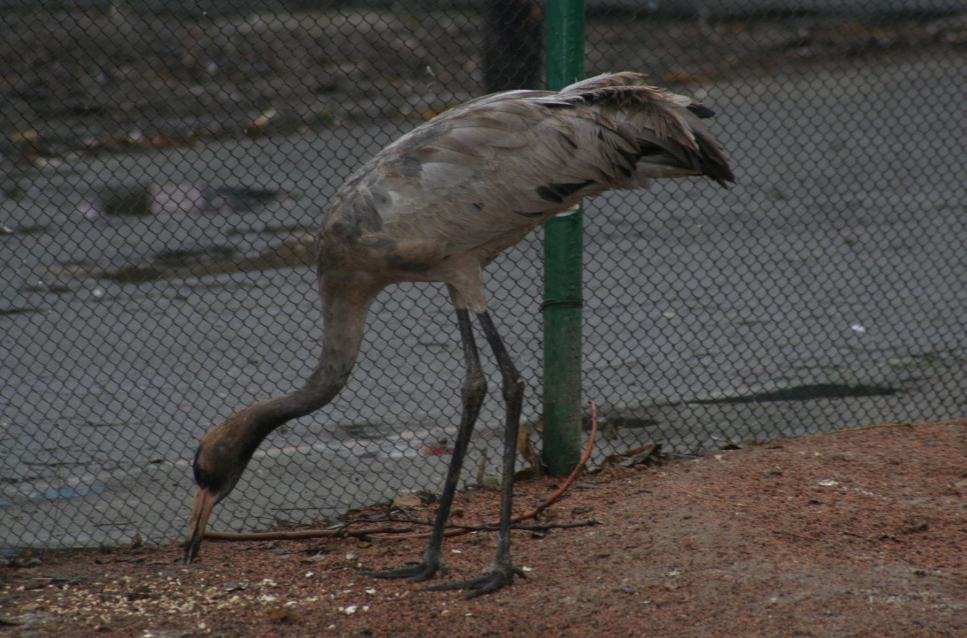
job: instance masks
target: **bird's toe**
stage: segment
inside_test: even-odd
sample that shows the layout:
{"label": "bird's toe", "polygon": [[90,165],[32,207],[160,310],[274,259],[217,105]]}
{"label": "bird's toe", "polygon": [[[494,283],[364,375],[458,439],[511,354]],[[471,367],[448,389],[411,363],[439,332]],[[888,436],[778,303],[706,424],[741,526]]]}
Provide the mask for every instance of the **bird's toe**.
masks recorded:
{"label": "bird's toe", "polygon": [[364,571],[363,574],[370,577],[386,579],[404,579],[408,582],[423,582],[433,577],[436,572],[440,570],[440,565],[422,561],[417,563],[411,563],[395,569],[376,571]]}
{"label": "bird's toe", "polygon": [[442,583],[428,587],[427,589],[435,591],[456,590],[461,589],[466,591],[465,597],[468,599],[494,592],[506,586],[511,585],[515,576],[526,577],[525,572],[521,569],[512,565],[494,565],[489,572],[480,576],[462,581]]}

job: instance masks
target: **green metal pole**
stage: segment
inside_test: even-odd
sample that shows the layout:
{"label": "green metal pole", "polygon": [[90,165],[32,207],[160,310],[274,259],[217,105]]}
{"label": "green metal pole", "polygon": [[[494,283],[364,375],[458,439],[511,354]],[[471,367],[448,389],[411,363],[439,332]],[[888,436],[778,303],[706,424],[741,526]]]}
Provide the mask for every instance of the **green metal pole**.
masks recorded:
{"label": "green metal pole", "polygon": [[[571,215],[553,219],[545,225],[544,337],[543,445],[542,452],[543,461],[552,475],[567,476],[581,459],[581,361],[583,220],[581,210]],[[546,12],[547,87],[552,90],[558,90],[584,77],[584,0],[548,0]]]}

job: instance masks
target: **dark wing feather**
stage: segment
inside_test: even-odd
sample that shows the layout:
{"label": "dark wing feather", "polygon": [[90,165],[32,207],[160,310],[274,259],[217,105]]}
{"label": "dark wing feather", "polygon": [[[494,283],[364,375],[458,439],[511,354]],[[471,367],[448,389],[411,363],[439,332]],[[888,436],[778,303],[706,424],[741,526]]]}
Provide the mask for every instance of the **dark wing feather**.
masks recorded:
{"label": "dark wing feather", "polygon": [[[337,208],[347,208],[338,201],[362,198],[373,203],[383,223],[371,241],[424,241],[439,244],[444,255],[479,249],[485,262],[554,215],[573,209],[581,198],[614,189],[642,188],[653,178],[705,175],[722,184],[735,180],[727,160],[702,120],[710,111],[684,97],[647,85],[643,74],[621,73],[590,78],[555,93],[543,91],[516,91],[483,97],[453,109],[407,134],[381,152],[354,175],[337,198]],[[388,197],[373,197],[374,189]]]}

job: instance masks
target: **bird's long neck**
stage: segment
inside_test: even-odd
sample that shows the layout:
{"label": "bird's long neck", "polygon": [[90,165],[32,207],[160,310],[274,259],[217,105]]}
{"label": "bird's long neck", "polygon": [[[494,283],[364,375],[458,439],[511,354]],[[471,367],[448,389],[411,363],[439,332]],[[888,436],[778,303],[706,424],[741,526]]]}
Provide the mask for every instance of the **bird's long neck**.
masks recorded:
{"label": "bird's long neck", "polygon": [[376,291],[372,286],[360,285],[353,286],[351,281],[332,283],[322,279],[320,283],[323,306],[324,329],[322,354],[315,368],[303,386],[291,393],[254,404],[231,418],[226,424],[233,421],[241,428],[247,455],[253,453],[263,439],[286,422],[313,412],[328,404],[344,387],[350,375],[360,348],[366,316]]}

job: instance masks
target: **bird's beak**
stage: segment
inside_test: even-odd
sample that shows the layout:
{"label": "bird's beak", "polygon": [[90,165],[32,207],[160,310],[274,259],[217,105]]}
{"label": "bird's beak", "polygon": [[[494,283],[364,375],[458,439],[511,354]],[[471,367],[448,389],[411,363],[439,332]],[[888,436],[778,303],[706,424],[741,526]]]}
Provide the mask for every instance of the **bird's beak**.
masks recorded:
{"label": "bird's beak", "polygon": [[185,563],[189,564],[196,558],[205,533],[208,520],[211,513],[218,500],[217,494],[205,488],[197,487],[190,520],[190,532],[185,544]]}

